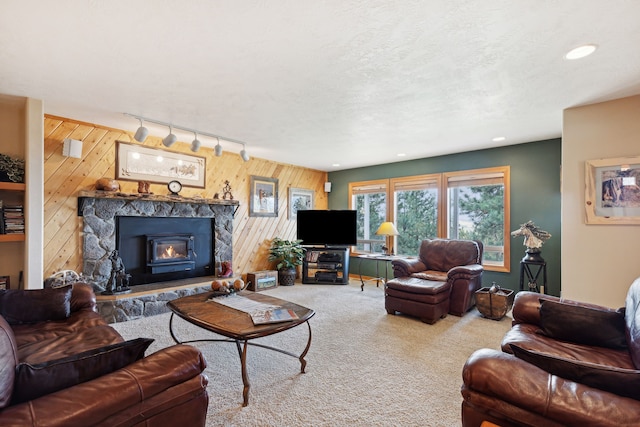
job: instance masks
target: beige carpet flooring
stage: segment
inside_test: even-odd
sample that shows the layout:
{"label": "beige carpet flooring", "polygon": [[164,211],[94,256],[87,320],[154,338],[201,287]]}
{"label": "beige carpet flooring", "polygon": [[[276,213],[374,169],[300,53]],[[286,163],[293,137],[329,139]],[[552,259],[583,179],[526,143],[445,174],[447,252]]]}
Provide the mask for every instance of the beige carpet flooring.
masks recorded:
{"label": "beige carpet flooring", "polygon": [[[408,316],[386,314],[383,289],[368,282],[362,293],[359,282],[354,281],[349,285],[297,285],[272,289],[266,293],[315,309],[316,314],[310,321],[313,335],[305,374],[301,374],[299,360],[258,347],[248,347],[248,371],[251,387],[248,407],[242,407],[242,384],[239,359],[235,345],[231,343],[196,343],[207,359],[208,390],[210,399],[206,426],[459,426],[462,397],[460,393],[462,368],[468,356],[476,349],[485,347],[498,349],[502,336],[510,328],[511,320],[508,316],[499,321],[484,318],[474,309],[461,318],[450,315],[431,326]],[[168,332],[169,313],[113,325],[125,338],[147,337],[156,339],[146,354],[174,344]],[[276,346],[299,353],[305,347],[308,327],[302,325],[277,335],[260,339],[263,343]],[[185,340],[211,337],[209,333],[178,318],[174,323],[178,336]]]}

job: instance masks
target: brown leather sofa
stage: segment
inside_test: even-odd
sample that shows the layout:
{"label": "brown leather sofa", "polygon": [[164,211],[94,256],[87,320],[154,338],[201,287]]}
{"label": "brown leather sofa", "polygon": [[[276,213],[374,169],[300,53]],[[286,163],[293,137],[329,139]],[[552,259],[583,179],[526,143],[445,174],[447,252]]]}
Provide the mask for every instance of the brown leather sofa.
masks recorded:
{"label": "brown leather sofa", "polygon": [[204,426],[208,404],[207,379],[203,372],[206,366],[204,358],[196,348],[185,345],[172,346],[145,357],[144,353],[152,340],[142,339],[126,341],[102,319],[95,309],[96,305],[95,296],[90,286],[80,283],[62,288],[37,290],[0,290],[0,426],[177,426]]}
{"label": "brown leather sofa", "polygon": [[638,426],[640,422],[640,278],[633,283],[628,292],[625,307],[619,310],[528,292],[518,292],[513,305],[513,325],[501,343],[502,351],[482,349],[473,353],[463,368],[462,405],[462,426],[475,427],[487,421],[504,426]]}
{"label": "brown leather sofa", "polygon": [[432,323],[449,313],[459,316],[463,315],[475,305],[475,293],[481,286],[483,245],[480,241],[447,239],[426,239],[421,244],[418,258],[397,259],[392,261],[394,276],[385,286],[385,308],[391,315],[397,311],[417,317],[428,323]]}

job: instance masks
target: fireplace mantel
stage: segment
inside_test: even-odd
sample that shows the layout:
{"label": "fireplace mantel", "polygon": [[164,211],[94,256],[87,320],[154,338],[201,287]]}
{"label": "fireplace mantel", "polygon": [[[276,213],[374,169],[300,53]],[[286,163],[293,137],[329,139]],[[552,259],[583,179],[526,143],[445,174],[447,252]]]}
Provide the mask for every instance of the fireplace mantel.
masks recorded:
{"label": "fireplace mantel", "polygon": [[139,201],[178,203],[186,203],[198,205],[208,205],[235,206],[234,215],[240,205],[238,200],[213,199],[198,197],[189,197],[166,195],[161,195],[138,193],[129,193],[102,191],[93,191],[83,190],[78,193],[78,216],[82,216],[84,203],[88,199],[111,199],[116,200]]}

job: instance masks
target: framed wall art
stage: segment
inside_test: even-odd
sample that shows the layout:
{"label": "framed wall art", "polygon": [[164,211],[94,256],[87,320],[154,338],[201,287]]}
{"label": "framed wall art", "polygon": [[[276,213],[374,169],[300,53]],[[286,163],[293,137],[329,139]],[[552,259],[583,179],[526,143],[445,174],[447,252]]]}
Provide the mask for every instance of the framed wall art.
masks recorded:
{"label": "framed wall art", "polygon": [[165,150],[117,141],[116,164],[116,179],[135,181],[144,181],[158,183],[168,183],[175,180],[179,181],[184,186],[205,188],[206,164],[206,158]]}
{"label": "framed wall art", "polygon": [[289,189],[288,208],[288,215],[289,219],[297,219],[297,212],[300,210],[312,210],[314,207],[314,191],[306,189],[298,188],[294,188],[290,187]]}
{"label": "framed wall art", "polygon": [[278,179],[272,178],[254,176],[250,176],[250,203],[249,216],[260,217],[278,217]]}
{"label": "framed wall art", "polygon": [[586,224],[640,224],[640,157],[620,157],[622,158],[600,159],[585,162],[585,191]]}

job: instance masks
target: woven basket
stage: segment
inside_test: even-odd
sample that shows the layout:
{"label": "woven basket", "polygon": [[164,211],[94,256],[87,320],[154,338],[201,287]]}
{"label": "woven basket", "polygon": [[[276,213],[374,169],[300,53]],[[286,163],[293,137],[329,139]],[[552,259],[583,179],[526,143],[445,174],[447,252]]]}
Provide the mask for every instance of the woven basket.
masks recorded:
{"label": "woven basket", "polygon": [[514,295],[514,290],[500,289],[495,292],[489,292],[490,288],[486,287],[480,289],[475,293],[476,305],[477,309],[483,316],[493,320],[499,320],[503,318],[513,305]]}

